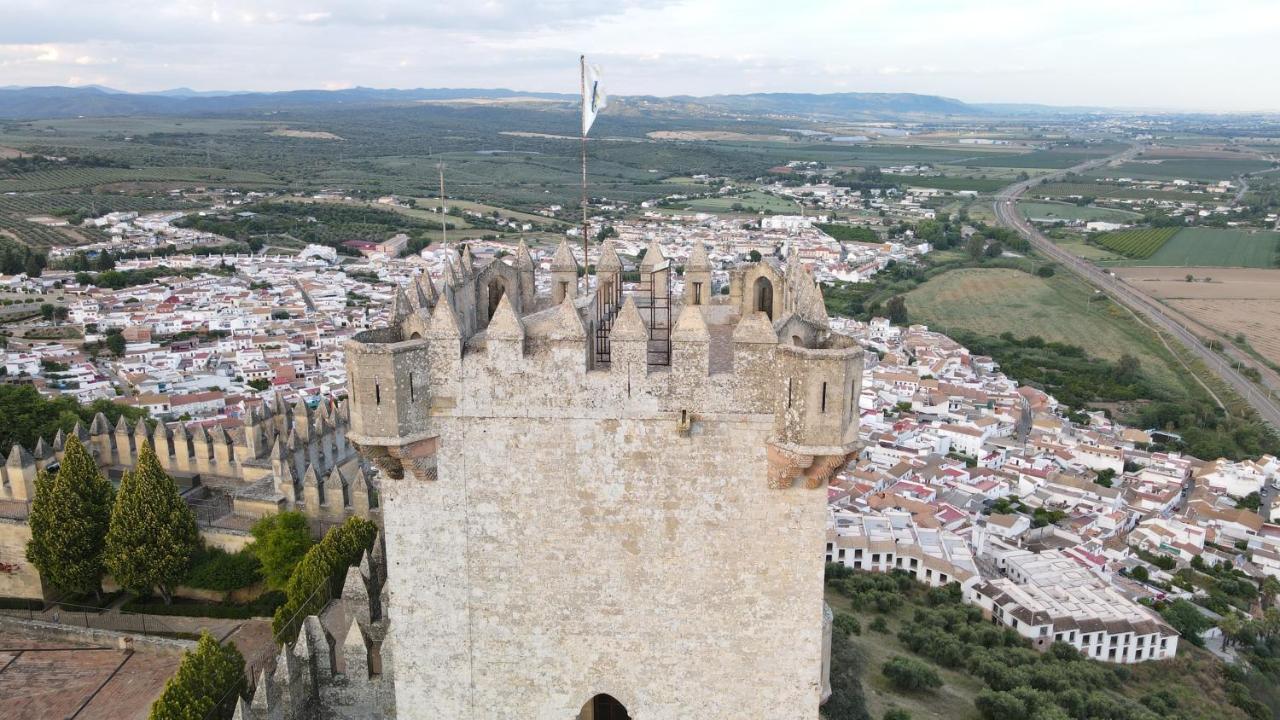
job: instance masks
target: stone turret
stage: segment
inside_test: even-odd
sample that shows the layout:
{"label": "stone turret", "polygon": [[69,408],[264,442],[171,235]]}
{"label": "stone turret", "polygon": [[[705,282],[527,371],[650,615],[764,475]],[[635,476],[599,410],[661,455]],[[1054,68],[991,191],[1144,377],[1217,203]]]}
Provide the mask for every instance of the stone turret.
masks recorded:
{"label": "stone turret", "polygon": [[521,289],[521,308],[533,308],[536,298],[536,286],[535,282],[536,272],[536,267],[527,245],[522,237],[518,244],[515,255],[515,266],[520,277]]}
{"label": "stone turret", "polygon": [[652,283],[653,294],[658,297],[665,297],[669,296],[670,261],[664,255],[659,244],[656,240],[652,240],[648,246],[639,268],[641,283]]}
{"label": "stone turret", "polygon": [[[655,243],[647,250],[640,285],[624,293],[621,308],[606,308],[611,293],[599,290],[621,272],[610,242],[601,247],[596,295],[578,295],[575,259],[562,241],[553,267],[567,283],[531,304],[511,290],[522,270],[490,264],[465,283],[441,294],[423,334],[405,333],[407,325],[362,331],[346,344],[351,440],[381,473],[388,560],[398,569],[389,586],[373,587],[373,571],[347,575],[348,596],[368,592],[370,613],[345,611],[341,682],[354,694],[384,680],[374,659],[392,648],[406,660],[395,689],[402,701],[446,717],[575,717],[593,694],[607,692],[626,704],[631,717],[816,717],[823,690],[822,557],[811,550],[826,528],[826,481],[856,453],[861,350],[851,339],[831,332],[816,284],[803,267],[784,270],[776,260],[730,269],[731,296],[712,295],[706,249],[695,249],[687,269],[707,282],[705,295],[669,298],[669,262]],[[352,508],[375,499],[364,475],[349,479]],[[735,624],[744,613],[771,618],[767,638]],[[713,666],[730,677],[671,674],[659,668]],[[376,596],[392,620],[383,636],[374,612]],[[455,309],[455,301],[483,309],[476,323]],[[741,662],[725,667],[717,650],[732,645]],[[733,577],[743,592],[724,595],[724,577]],[[530,665],[529,657],[556,657],[556,663]],[[539,603],[528,604],[528,587],[539,588]],[[601,664],[596,647],[606,647],[610,662]]]}
{"label": "stone turret", "polygon": [[601,247],[598,261],[596,265],[597,291],[598,302],[611,306],[622,293],[622,279],[623,267],[612,239],[607,239]]}
{"label": "stone turret", "polygon": [[567,297],[575,297],[577,293],[578,277],[578,264],[569,247],[567,240],[562,239],[551,262],[551,302],[558,305]]}
{"label": "stone turret", "polygon": [[8,488],[8,497],[13,500],[22,501],[34,499],[35,493],[35,481],[37,474],[37,468],[35,458],[24,448],[20,445],[15,444],[10,452],[4,467]]}
{"label": "stone turret", "polygon": [[712,285],[711,266],[705,246],[699,241],[694,241],[689,260],[685,268],[683,278],[685,283],[684,300],[686,304],[703,305],[708,303],[712,292]]}

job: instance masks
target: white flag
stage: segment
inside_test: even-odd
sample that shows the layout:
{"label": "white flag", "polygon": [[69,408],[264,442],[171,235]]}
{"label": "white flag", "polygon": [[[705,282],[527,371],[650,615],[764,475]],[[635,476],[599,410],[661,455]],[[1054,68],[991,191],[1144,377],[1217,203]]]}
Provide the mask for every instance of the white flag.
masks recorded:
{"label": "white flag", "polygon": [[582,104],[582,134],[585,136],[593,124],[596,117],[607,105],[607,98],[601,82],[601,71],[597,66],[585,64],[583,59],[584,81]]}

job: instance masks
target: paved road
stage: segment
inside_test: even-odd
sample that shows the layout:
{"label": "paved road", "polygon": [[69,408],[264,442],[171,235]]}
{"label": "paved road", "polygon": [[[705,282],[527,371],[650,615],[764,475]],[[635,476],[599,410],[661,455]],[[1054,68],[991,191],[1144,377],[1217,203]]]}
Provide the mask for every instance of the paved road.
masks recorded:
{"label": "paved road", "polygon": [[[1170,315],[1155,301],[1129,287],[1122,279],[1060,248],[1042,234],[1017,211],[1016,202],[1023,193],[1046,177],[1051,180],[1071,172],[1080,173],[1113,161],[1131,159],[1143,149],[1141,145],[1135,145],[1115,155],[1081,164],[1054,174],[1016,183],[1001,190],[994,201],[994,209],[1000,223],[1019,232],[1039,253],[1056,261],[1062,266],[1089,282],[1116,301],[1124,305],[1179,341],[1249,402],[1261,418],[1280,431],[1280,396],[1272,396],[1276,389],[1262,390],[1233,367],[1233,363],[1257,368],[1266,377],[1272,377],[1269,368],[1260,367],[1252,358],[1235,356],[1230,360],[1204,346],[1200,339]],[[1235,349],[1228,344],[1226,350],[1230,352]]]}

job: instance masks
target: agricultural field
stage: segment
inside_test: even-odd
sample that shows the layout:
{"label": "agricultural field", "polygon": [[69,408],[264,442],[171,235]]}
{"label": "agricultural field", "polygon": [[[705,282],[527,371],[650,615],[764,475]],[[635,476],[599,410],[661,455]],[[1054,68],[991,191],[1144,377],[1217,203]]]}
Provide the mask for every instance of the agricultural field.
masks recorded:
{"label": "agricultural field", "polygon": [[1064,203],[1030,202],[1019,202],[1018,207],[1024,216],[1030,219],[1099,221],[1122,222],[1132,222],[1141,218],[1140,214],[1131,211],[1089,206],[1080,206]]}
{"label": "agricultural field", "polygon": [[759,191],[751,191],[738,196],[727,196],[696,199],[681,203],[677,203],[677,209],[687,208],[700,212],[726,213],[737,212],[751,212],[751,210],[741,211],[736,211],[732,209],[735,204],[758,211],[771,211],[777,214],[798,214],[800,208],[794,201]]}
{"label": "agricultural field", "polygon": [[242,171],[232,171],[215,168],[181,167],[113,168],[86,168],[82,167],[50,170],[27,173],[15,177],[0,178],[0,193],[13,192],[32,192],[90,188],[109,184],[137,182],[173,182],[189,184],[270,185],[278,183],[275,179],[262,173]]}
{"label": "agricultural field", "polygon": [[912,321],[924,323],[941,332],[965,330],[993,337],[1008,331],[1019,337],[1038,335],[1046,340],[1084,346],[1088,353],[1114,361],[1126,352],[1138,357],[1143,368],[1154,384],[1180,394],[1184,392],[1181,378],[1185,373],[1152,333],[1137,325],[1124,309],[1095,294],[1091,287],[1063,272],[1046,279],[1019,270],[999,268],[954,269],[936,277],[906,294],[905,299]]}
{"label": "agricultural field", "polygon": [[1142,259],[1149,258],[1154,254],[1168,241],[1179,232],[1179,228],[1137,228],[1133,229],[1107,233],[1098,238],[1098,242],[1104,247],[1126,257]]}
{"label": "agricultural field", "polygon": [[885,174],[883,177],[886,181],[898,183],[905,186],[928,188],[953,191],[976,191],[982,193],[992,193],[1012,183],[1009,179],[985,177],[981,178],[958,176],[914,176]]}
{"label": "agricultural field", "polygon": [[980,158],[967,161],[963,164],[969,167],[999,167],[1037,169],[1065,169],[1093,159],[1105,157],[1123,149],[1122,145],[1108,143],[1088,146],[1057,148],[1026,153]]}
{"label": "agricultural field", "polygon": [[1141,200],[1206,201],[1210,196],[1205,193],[1197,193],[1170,191],[1159,191],[1100,182],[1056,182],[1033,187],[1028,193],[1034,196],[1047,198],[1081,196],[1079,197],[1099,197]]}
{"label": "agricultural field", "polygon": [[1182,179],[1212,182],[1231,179],[1239,175],[1268,169],[1273,165],[1268,161],[1244,159],[1178,158],[1148,160],[1144,158],[1112,166],[1104,166],[1086,174],[1092,177],[1128,177],[1140,179]]}
{"label": "agricultural field", "polygon": [[1125,267],[1115,272],[1134,288],[1164,302],[1213,332],[1231,339],[1242,332],[1248,345],[1269,362],[1280,366],[1280,269],[1246,269],[1211,267],[1164,268],[1156,267]]}
{"label": "agricultural field", "polygon": [[1277,267],[1277,254],[1280,250],[1280,233],[1276,232],[1195,227],[1178,230],[1152,254],[1124,261],[1124,265],[1191,267],[1225,267],[1270,268]]}

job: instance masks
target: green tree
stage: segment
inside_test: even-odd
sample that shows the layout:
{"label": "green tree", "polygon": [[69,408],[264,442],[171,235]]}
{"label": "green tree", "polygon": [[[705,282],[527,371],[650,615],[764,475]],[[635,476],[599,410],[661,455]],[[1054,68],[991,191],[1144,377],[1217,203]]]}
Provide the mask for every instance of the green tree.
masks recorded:
{"label": "green tree", "polygon": [[118,357],[124,354],[126,347],[126,342],[121,332],[107,332],[104,342],[107,348],[110,352]]}
{"label": "green tree", "polygon": [[942,686],[943,682],[935,670],[924,663],[913,658],[898,656],[886,661],[882,667],[882,673],[896,689],[904,691],[915,692],[931,690]]}
{"label": "green tree", "polygon": [[759,262],[762,258],[761,254],[756,250],[751,250],[749,255],[751,262]]}
{"label": "green tree", "polygon": [[284,589],[294,568],[305,555],[313,543],[306,517],[302,512],[291,511],[264,517],[254,525],[251,531],[255,539],[250,548],[260,561],[264,578],[270,588],[280,590]]}
{"label": "green tree", "polygon": [[1199,611],[1195,605],[1184,599],[1178,599],[1161,612],[1165,620],[1184,637],[1197,646],[1204,643],[1199,634],[1213,625],[1208,618]]}
{"label": "green tree", "polygon": [[907,710],[895,706],[886,709],[882,716],[882,720],[911,720],[912,716]]}
{"label": "green tree", "polygon": [[899,295],[895,295],[888,300],[885,305],[885,311],[890,322],[896,325],[904,325],[908,324],[909,320],[905,299]]}
{"label": "green tree", "polygon": [[199,545],[199,536],[194,514],[178,493],[174,481],[163,470],[149,441],[145,441],[139,451],[135,469],[124,474],[116,498],[106,542],[106,566],[121,586],[137,594],[147,594],[156,588],[167,605],[171,602],[173,590],[184,576]]}
{"label": "green tree", "polygon": [[233,644],[221,645],[206,631],[202,633],[194,650],[185,651],[176,672],[168,681],[161,695],[152,705],[148,720],[206,720],[213,718],[227,719],[234,713],[236,703],[245,685],[243,656]]}
{"label": "green tree", "polygon": [[67,592],[100,596],[102,578],[104,573],[103,544],[108,531],[114,495],[113,485],[101,474],[95,461],[76,436],[72,434],[67,441],[63,459],[56,475],[41,472],[37,480],[29,521],[32,537],[26,548],[26,558],[39,570],[42,580],[49,586]]}
{"label": "green tree", "polygon": [[977,260],[981,259],[986,248],[986,238],[980,234],[974,233],[969,239],[966,244],[966,251],[972,260]]}

